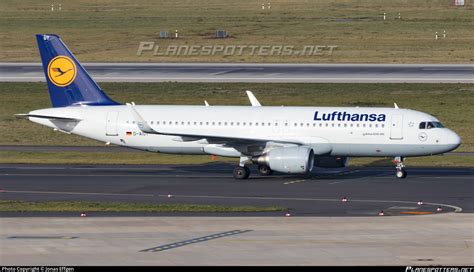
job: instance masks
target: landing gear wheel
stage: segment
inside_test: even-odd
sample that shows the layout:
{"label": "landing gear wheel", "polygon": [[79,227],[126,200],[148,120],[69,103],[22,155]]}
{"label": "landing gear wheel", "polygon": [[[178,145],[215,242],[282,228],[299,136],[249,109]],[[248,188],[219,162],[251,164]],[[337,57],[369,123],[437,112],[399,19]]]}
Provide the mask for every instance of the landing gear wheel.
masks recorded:
{"label": "landing gear wheel", "polygon": [[258,168],[260,175],[265,176],[273,175],[272,174],[273,172],[268,166],[264,165],[259,165]]}
{"label": "landing gear wheel", "polygon": [[250,172],[249,168],[245,166],[241,167],[242,166],[237,166],[233,171],[233,177],[236,179],[247,179],[249,177],[250,173]]}
{"label": "landing gear wheel", "polygon": [[397,178],[402,179],[406,178],[407,174],[407,173],[404,169],[405,166],[403,162],[404,162],[405,158],[400,156],[397,157],[396,156],[393,162],[394,162],[396,166],[396,176]]}
{"label": "landing gear wheel", "polygon": [[400,179],[402,179],[406,178],[407,174],[407,172],[406,171],[402,169],[403,170],[397,170],[396,173],[396,177]]}

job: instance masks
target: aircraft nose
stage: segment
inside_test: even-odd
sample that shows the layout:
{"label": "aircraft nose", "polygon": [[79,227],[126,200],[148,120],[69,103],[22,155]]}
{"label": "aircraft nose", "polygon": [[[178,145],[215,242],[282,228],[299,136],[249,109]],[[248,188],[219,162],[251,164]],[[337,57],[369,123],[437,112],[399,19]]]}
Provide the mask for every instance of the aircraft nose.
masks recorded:
{"label": "aircraft nose", "polygon": [[458,134],[457,134],[453,131],[449,130],[447,131],[446,144],[447,144],[450,151],[455,149],[459,147],[461,144],[461,139]]}

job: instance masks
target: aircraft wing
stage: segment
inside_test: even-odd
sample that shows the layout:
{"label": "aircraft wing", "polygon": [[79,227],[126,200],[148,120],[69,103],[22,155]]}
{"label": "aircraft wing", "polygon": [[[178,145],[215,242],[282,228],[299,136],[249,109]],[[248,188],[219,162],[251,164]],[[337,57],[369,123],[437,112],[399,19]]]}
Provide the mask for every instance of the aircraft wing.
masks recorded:
{"label": "aircraft wing", "polygon": [[229,144],[234,143],[265,143],[269,142],[301,145],[305,143],[294,139],[288,139],[265,137],[260,138],[252,137],[234,137],[225,135],[211,134],[199,134],[187,133],[168,131],[158,131],[152,128],[146,121],[138,112],[134,106],[136,105],[132,102],[133,103],[125,103],[129,108],[138,127],[142,132],[150,134],[164,135],[173,136],[179,136],[183,137],[188,140],[193,140],[206,139],[211,141],[215,143],[225,143]]}

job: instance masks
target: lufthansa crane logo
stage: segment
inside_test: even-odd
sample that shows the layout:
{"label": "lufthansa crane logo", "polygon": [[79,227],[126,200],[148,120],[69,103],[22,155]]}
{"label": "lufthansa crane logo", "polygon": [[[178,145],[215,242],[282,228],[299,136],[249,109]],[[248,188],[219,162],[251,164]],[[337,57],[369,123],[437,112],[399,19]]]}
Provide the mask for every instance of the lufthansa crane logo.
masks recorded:
{"label": "lufthansa crane logo", "polygon": [[77,69],[75,63],[71,58],[64,56],[57,56],[51,60],[48,66],[48,77],[51,82],[55,85],[60,87],[64,87],[69,85],[73,82],[75,78],[77,73]]}
{"label": "lufthansa crane logo", "polygon": [[419,134],[418,137],[420,141],[425,142],[427,139],[427,134],[424,132],[423,132]]}

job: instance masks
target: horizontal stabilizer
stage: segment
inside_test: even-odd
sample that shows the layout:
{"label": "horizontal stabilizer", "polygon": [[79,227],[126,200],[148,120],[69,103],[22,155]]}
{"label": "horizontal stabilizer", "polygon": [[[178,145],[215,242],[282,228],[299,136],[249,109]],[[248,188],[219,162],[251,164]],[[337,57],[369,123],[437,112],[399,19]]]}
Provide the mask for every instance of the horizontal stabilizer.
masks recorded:
{"label": "horizontal stabilizer", "polygon": [[35,118],[39,118],[53,120],[70,121],[77,122],[81,121],[80,119],[67,117],[53,116],[42,115],[28,114],[15,114],[15,117],[22,119],[28,119],[31,117]]}

